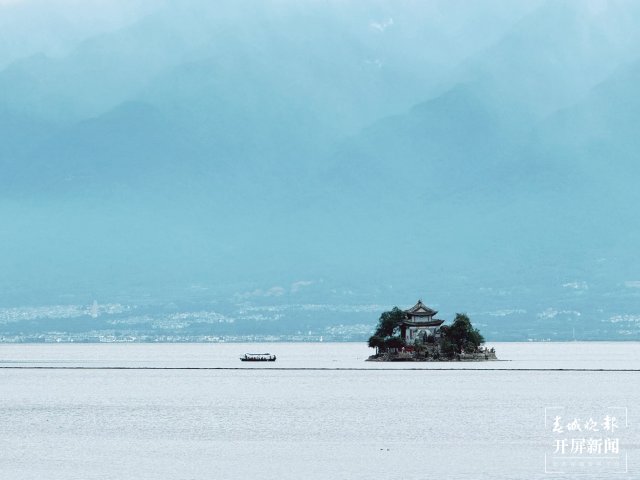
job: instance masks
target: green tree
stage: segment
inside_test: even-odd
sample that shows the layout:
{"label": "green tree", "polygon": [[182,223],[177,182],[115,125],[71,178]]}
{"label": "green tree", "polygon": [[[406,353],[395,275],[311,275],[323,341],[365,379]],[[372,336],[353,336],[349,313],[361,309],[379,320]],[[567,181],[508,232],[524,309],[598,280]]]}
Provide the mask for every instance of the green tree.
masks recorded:
{"label": "green tree", "polygon": [[385,339],[385,346],[388,348],[394,348],[398,349],[402,348],[406,346],[406,343],[402,338],[395,336]]}
{"label": "green tree", "polygon": [[449,358],[453,357],[457,352],[456,351],[456,345],[452,342],[450,340],[444,339],[441,344],[440,348],[443,356]]}
{"label": "green tree", "polygon": [[[469,318],[466,314],[457,313],[455,319],[451,326],[444,326],[440,329],[443,340],[443,345],[447,343],[447,351],[451,348],[448,344],[451,344],[457,354],[463,351],[476,351],[478,347],[484,343],[484,338],[480,333],[478,329],[473,327]],[[443,346],[443,353],[446,354],[445,350]]]}
{"label": "green tree", "polygon": [[368,345],[371,348],[375,348],[377,352],[378,352],[385,349],[385,339],[382,337],[375,335],[374,335],[369,338]]}
{"label": "green tree", "polygon": [[380,315],[374,335],[369,338],[368,344],[370,348],[375,348],[379,351],[384,351],[389,348],[400,348],[405,346],[405,342],[397,336],[400,324],[405,318],[405,313],[396,306],[392,310],[384,312]]}
{"label": "green tree", "polygon": [[385,338],[394,336],[397,332],[401,323],[405,317],[405,313],[396,306],[392,310],[381,313],[376,331],[374,335]]}
{"label": "green tree", "polygon": [[416,356],[419,358],[425,358],[425,359],[429,357],[429,353],[426,348],[425,344],[418,339],[415,339],[413,346],[414,351]]}

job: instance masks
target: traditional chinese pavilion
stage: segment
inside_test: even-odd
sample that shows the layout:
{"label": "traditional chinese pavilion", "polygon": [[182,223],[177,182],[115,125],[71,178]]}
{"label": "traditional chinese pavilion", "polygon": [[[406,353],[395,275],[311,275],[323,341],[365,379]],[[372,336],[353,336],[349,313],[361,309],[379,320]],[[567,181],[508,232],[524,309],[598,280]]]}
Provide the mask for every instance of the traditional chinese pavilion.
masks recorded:
{"label": "traditional chinese pavilion", "polygon": [[404,311],[406,317],[400,325],[401,338],[409,345],[413,344],[416,340],[425,341],[430,336],[436,336],[439,328],[445,321],[433,318],[438,312],[424,305],[420,299],[412,308]]}

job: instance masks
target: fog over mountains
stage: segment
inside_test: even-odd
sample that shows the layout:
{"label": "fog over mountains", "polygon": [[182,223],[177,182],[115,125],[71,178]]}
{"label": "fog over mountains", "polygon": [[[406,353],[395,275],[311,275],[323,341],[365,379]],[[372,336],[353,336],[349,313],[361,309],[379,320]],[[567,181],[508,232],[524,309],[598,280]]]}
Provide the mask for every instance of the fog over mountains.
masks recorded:
{"label": "fog over mountains", "polygon": [[420,298],[448,319],[465,310],[490,340],[596,339],[640,339],[640,164],[640,3],[631,0],[429,1],[135,1],[12,0],[0,2],[0,340],[141,339],[186,340],[256,338],[359,340],[367,337],[381,311],[395,305],[407,308]]}

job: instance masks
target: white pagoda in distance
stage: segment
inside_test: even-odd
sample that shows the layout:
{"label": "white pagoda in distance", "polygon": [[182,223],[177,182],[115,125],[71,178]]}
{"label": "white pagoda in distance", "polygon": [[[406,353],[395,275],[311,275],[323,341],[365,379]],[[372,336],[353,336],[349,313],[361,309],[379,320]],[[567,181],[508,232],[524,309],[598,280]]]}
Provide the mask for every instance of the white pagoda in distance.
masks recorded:
{"label": "white pagoda in distance", "polygon": [[409,309],[404,311],[406,317],[400,325],[400,330],[401,338],[405,341],[407,345],[413,345],[416,339],[423,343],[427,341],[427,338],[432,337],[435,339],[438,335],[438,329],[445,321],[433,318],[438,312],[423,304],[420,299],[416,304]]}

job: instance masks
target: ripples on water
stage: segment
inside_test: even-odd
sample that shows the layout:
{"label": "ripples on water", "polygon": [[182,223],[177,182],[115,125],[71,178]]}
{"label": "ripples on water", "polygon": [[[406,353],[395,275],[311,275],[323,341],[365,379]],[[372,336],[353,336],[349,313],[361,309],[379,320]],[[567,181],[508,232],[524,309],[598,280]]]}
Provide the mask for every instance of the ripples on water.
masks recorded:
{"label": "ripples on water", "polygon": [[[628,406],[630,428],[621,444],[628,452],[630,476],[640,473],[639,424],[640,372],[527,370],[516,369],[640,369],[640,345],[636,343],[574,343],[566,344],[495,344],[501,362],[465,364],[455,363],[364,363],[369,351],[360,344],[87,345],[0,345],[0,366],[121,367],[245,367],[245,370],[116,370],[0,369],[0,479],[245,479],[249,478],[298,479],[397,479],[460,478],[487,479],[585,478],[577,475],[544,475],[544,456],[553,440],[544,427],[544,407],[560,405],[576,411],[600,411],[609,406]],[[241,364],[239,355],[257,350],[278,354],[276,364]],[[445,368],[449,367],[511,369],[507,370],[411,370],[406,368]],[[286,368],[373,368],[369,370],[287,370]]]}

